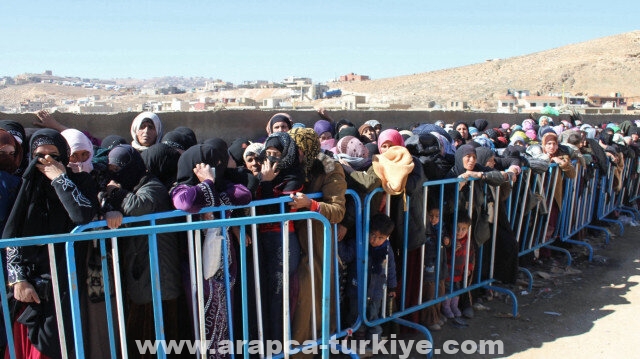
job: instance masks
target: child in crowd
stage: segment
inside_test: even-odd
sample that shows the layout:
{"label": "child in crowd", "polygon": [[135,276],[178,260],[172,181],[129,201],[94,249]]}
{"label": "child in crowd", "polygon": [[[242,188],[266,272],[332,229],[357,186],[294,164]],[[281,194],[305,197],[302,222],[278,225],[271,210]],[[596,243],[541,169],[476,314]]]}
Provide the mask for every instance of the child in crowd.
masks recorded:
{"label": "child in crowd", "polygon": [[[450,237],[447,230],[440,222],[440,211],[438,207],[430,207],[428,211],[429,224],[426,229],[427,231],[426,235],[427,239],[425,251],[423,297],[426,302],[436,298],[436,274],[438,274],[438,296],[443,296],[445,293],[445,279],[447,275],[446,254],[442,247],[449,247],[450,243]],[[429,329],[433,331],[440,330],[446,319],[441,316],[442,303],[438,303],[425,309],[421,314],[421,322],[426,324]],[[438,263],[441,263],[439,273],[437,273]],[[440,257],[438,262],[438,251],[440,251]]]}
{"label": "child in crowd", "polygon": [[[367,306],[366,311],[369,321],[378,320],[382,305],[385,288],[389,288],[387,295],[391,298],[395,297],[395,289],[397,285],[394,252],[389,241],[389,237],[394,229],[395,224],[387,215],[381,213],[373,215],[370,220],[369,243],[369,254],[367,300]],[[368,329],[369,336],[381,335],[383,329],[379,324]]]}
{"label": "child in crowd", "polygon": [[[465,265],[468,257],[468,274],[470,277],[474,268],[475,258],[475,251],[472,243],[469,243],[469,229],[471,225],[471,220],[466,210],[458,212],[455,246],[454,252],[451,247],[447,248],[447,265],[446,286],[448,293],[453,281],[453,291],[462,289],[464,285]],[[449,319],[463,316],[458,307],[459,295],[444,301],[442,305],[442,313]],[[451,277],[452,268],[453,266],[453,277]]]}

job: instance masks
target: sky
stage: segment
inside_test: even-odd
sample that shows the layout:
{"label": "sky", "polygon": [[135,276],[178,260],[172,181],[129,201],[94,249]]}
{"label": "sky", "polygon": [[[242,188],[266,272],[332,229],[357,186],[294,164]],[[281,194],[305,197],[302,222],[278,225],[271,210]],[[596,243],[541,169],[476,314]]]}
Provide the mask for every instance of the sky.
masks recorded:
{"label": "sky", "polygon": [[352,72],[376,79],[420,73],[478,63],[490,59],[514,57],[640,29],[636,1],[517,1],[418,1],[396,0],[365,1],[333,0],[312,1],[240,0],[175,1],[105,0],[90,1],[72,0],[20,1],[4,0],[0,8],[0,76],[14,76],[25,73],[40,73],[50,69],[54,75],[104,79],[127,78],[147,79],[164,76],[175,76],[216,78],[235,83],[257,80],[280,81],[289,76],[310,77],[315,82],[324,82]]}

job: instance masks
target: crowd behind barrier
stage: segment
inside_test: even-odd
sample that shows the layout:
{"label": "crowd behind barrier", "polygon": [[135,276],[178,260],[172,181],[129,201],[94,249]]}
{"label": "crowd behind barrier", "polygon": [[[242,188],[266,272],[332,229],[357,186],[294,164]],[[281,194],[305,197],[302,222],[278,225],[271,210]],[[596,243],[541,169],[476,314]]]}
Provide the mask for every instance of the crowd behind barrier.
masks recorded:
{"label": "crowd behind barrier", "polygon": [[[71,233],[5,238],[0,248],[22,248],[47,245],[50,274],[50,291],[41,292],[40,299],[54,302],[60,349],[65,357],[87,357],[90,340],[108,339],[110,358],[142,356],[140,338],[161,341],[190,340],[194,354],[204,358],[301,356],[318,351],[327,359],[332,344],[354,358],[363,353],[363,343],[334,343],[333,339],[379,339],[394,323],[418,331],[433,343],[432,332],[447,320],[466,325],[463,315],[471,319],[475,295],[499,291],[511,297],[513,318],[518,316],[518,300],[512,289],[519,269],[529,277],[529,293],[534,279],[523,263],[547,250],[561,251],[572,262],[569,244],[586,247],[591,262],[594,249],[584,240],[588,230],[604,231],[609,244],[608,223],[618,224],[620,235],[625,230],[620,214],[627,214],[630,222],[640,219],[636,204],[640,196],[637,159],[618,157],[598,167],[569,156],[565,151],[546,150],[546,142],[558,145],[558,135],[542,134],[546,165],[516,154],[498,171],[492,169],[470,143],[477,129],[458,122],[450,144],[436,125],[422,125],[406,150],[399,131],[375,133],[379,123],[371,121],[358,128],[359,134],[380,140],[375,149],[381,152],[369,170],[359,172],[362,187],[355,190],[341,182],[334,187],[335,193],[309,192],[348,174],[364,159],[346,155],[345,150],[366,152],[362,143],[350,142],[343,147],[329,137],[317,145],[345,151],[344,157],[303,157],[303,151],[318,151],[313,131],[293,131],[300,141],[297,148],[289,137],[273,131],[283,125],[294,127],[288,114],[275,114],[269,122],[265,164],[259,176],[278,176],[275,166],[289,177],[276,185],[260,187],[260,194],[247,204],[232,203],[221,194],[226,189],[215,186],[226,166],[226,158],[211,167],[203,162],[188,163],[182,172],[195,181],[176,180],[197,195],[219,198],[219,205],[203,207],[173,199],[173,204],[189,204],[188,210],[146,212],[121,218],[122,228],[108,230],[112,217],[76,227]],[[176,299],[182,310],[176,315],[165,295],[163,233],[179,234],[180,255],[188,259],[183,269],[184,300]],[[119,248],[132,242],[133,237],[143,237],[143,266],[132,270],[149,274],[149,287],[124,288],[129,264]],[[15,358],[15,298],[2,292],[2,306],[8,357]],[[154,114],[153,123],[142,115],[133,122],[131,133],[157,131],[156,145],[162,136],[161,122]],[[450,173],[429,172],[427,156],[446,153],[452,164]],[[131,308],[142,308],[153,323],[141,334],[130,322]],[[150,294],[149,305],[136,307],[127,298],[126,290]],[[83,256],[92,248],[99,254],[92,273],[87,274]],[[320,212],[321,204],[333,200],[339,209],[333,216]],[[154,141],[135,141],[138,149],[150,153]],[[128,162],[112,162],[109,156],[109,170],[117,174]],[[96,298],[102,312],[87,312],[86,303]],[[40,156],[35,163],[45,166],[56,166],[49,156]],[[308,170],[322,165],[323,175],[314,179]],[[119,187],[111,184],[110,200],[117,202]],[[29,333],[29,341],[43,340],[47,333]],[[159,346],[157,357],[166,357],[171,349]],[[483,136],[479,146],[482,150],[492,142]],[[194,145],[192,149],[207,151],[208,145]],[[524,141],[524,130],[511,141]],[[311,184],[302,195],[299,183]],[[69,166],[83,167],[83,161],[72,161]],[[180,323],[181,332],[171,332],[175,323]],[[223,145],[222,157],[233,156]],[[382,150],[383,138],[393,145]],[[271,348],[272,340],[282,344],[278,349]],[[185,136],[171,133],[176,142]],[[7,286],[7,278],[3,275],[0,284]],[[330,132],[315,129],[318,136]],[[223,341],[228,340],[234,350],[230,350]],[[449,152],[456,142],[457,153]],[[274,145],[282,157],[273,154]],[[426,173],[438,173],[437,180]],[[82,197],[74,192],[75,201]],[[263,235],[267,226],[270,236]]]}
{"label": "crowd behind barrier", "polygon": [[[325,254],[337,247],[337,238],[331,236],[330,225],[325,218],[314,212],[283,213],[279,214],[192,222],[186,219],[183,223],[157,225],[155,221],[175,217],[185,218],[188,214],[181,211],[173,211],[164,213],[124,218],[124,224],[143,223],[141,227],[123,228],[114,230],[104,229],[106,221],[97,221],[77,228],[70,234],[25,238],[2,241],[2,247],[14,246],[66,244],[66,254],[69,271],[67,276],[58,274],[58,278],[69,277],[69,288],[78,288],[74,262],[74,242],[99,240],[103,268],[109,267],[107,248],[110,238],[113,272],[103,271],[103,283],[115,281],[116,285],[104,285],[107,313],[116,313],[115,318],[108,315],[109,345],[114,357],[127,351],[126,333],[124,325],[122,293],[118,291],[119,273],[117,239],[142,234],[148,236],[150,243],[154,243],[156,234],[166,232],[188,231],[195,234],[189,238],[192,266],[198,273],[192,273],[193,279],[202,278],[202,250],[198,236],[199,229],[240,227],[242,232],[255,233],[255,225],[260,223],[279,222],[286,226],[285,221],[318,220],[326,227]],[[371,198],[384,192],[379,188],[369,194],[362,205],[357,194],[351,190],[347,193],[356,203],[356,208],[364,207],[358,214],[357,256],[358,282],[362,284],[358,293],[358,316],[356,321],[346,327],[342,323],[339,306],[332,314],[333,320],[328,319],[332,301],[340,302],[339,291],[334,291],[334,297],[330,298],[330,286],[338,287],[340,279],[337,256],[324,256],[333,259],[322,264],[325,271],[332,265],[337,276],[322,278],[323,297],[323,310],[318,321],[323,324],[321,334],[313,338],[320,345],[329,343],[329,339],[352,335],[362,324],[372,327],[393,321],[420,331],[432,342],[432,337],[426,326],[404,319],[412,313],[423,310],[452,297],[483,287],[504,291],[513,298],[513,315],[517,317],[517,300],[513,293],[496,285],[493,275],[495,256],[496,230],[500,200],[496,199],[491,220],[494,229],[490,240],[492,251],[483,251],[485,246],[480,246],[475,267],[482,268],[482,261],[489,261],[491,270],[485,278],[479,270],[472,274],[468,264],[475,259],[467,257],[464,265],[465,277],[470,278],[458,289],[454,289],[452,281],[442,293],[437,285],[433,299],[426,299],[421,288],[414,300],[407,298],[407,277],[417,273],[406,265],[408,256],[412,255],[407,248],[407,235],[398,260],[402,281],[397,312],[388,313],[383,305],[377,319],[369,320],[372,314],[367,312],[367,275],[369,247],[367,243]],[[549,213],[542,207],[549,206],[548,199],[553,198],[555,166],[550,166],[549,171],[534,175],[527,168],[513,184],[523,184],[522,193],[529,193],[528,183],[532,188],[532,193],[540,193],[543,200],[525,214],[526,201],[518,199],[518,191],[514,191],[507,206],[518,207],[513,211],[519,231],[520,255],[551,245],[545,236]],[[593,212],[602,213],[600,208],[590,211],[596,192],[593,187],[599,182],[607,187],[608,177],[595,175],[582,183],[583,189],[579,190],[577,186],[565,186],[565,205],[560,211],[563,223],[556,232],[564,242],[589,225]],[[230,329],[230,340],[253,340],[250,332],[252,311],[249,307],[249,296],[253,293],[257,310],[261,309],[258,280],[260,273],[255,272],[256,282],[240,281],[241,317],[234,318],[229,310],[229,322],[239,326],[239,330]],[[155,331],[156,340],[164,340],[162,310],[160,296],[157,246],[150,245],[150,269],[153,280]],[[66,348],[79,357],[84,357],[82,320],[77,289],[71,292],[73,333],[60,331],[71,338],[74,348]],[[457,177],[456,179],[424,182],[424,207],[431,196],[436,196],[440,214],[445,212],[445,186],[466,181]],[[192,319],[194,328],[202,328],[197,324],[203,322],[203,292],[201,279],[191,289],[192,306],[199,309]],[[203,209],[198,213],[223,212],[229,209],[254,209],[260,206],[286,203],[290,198],[284,197],[278,199],[256,201],[245,207],[212,207]],[[247,262],[250,255],[258,262],[257,252],[248,253],[246,246],[239,246],[239,258],[240,278],[247,278],[249,268]],[[12,336],[8,326],[10,309],[6,297],[3,293],[2,302],[8,343],[12,343]],[[425,267],[424,245],[412,251],[419,256],[419,268]],[[441,265],[435,265],[435,282],[454,274],[440,272]],[[574,179],[569,179],[569,183],[580,183],[586,173],[586,168]],[[230,309],[234,290],[228,290],[226,295]],[[423,283],[424,271],[419,271],[417,283]],[[226,259],[230,256],[224,245],[222,258]],[[455,227],[453,227],[452,246],[456,245]],[[438,233],[438,246],[442,245],[442,232]],[[447,260],[438,253],[436,263]],[[53,289],[60,288],[54,276]],[[244,352],[249,352],[248,342],[244,343]],[[195,340],[204,335],[198,329]],[[467,241],[466,246],[477,245],[474,241]],[[229,277],[227,272],[225,282],[229,289]],[[618,208],[604,203],[611,211]],[[303,349],[292,348],[291,354]],[[605,198],[613,192],[604,191]],[[330,329],[329,322],[335,323],[335,327]],[[453,200],[458,203],[458,191]],[[51,255],[51,261],[61,260]],[[200,350],[206,352],[203,341]],[[384,193],[389,204],[391,197]],[[284,319],[290,325],[288,314]],[[236,332],[241,337],[233,339]],[[538,178],[527,180],[532,175]],[[115,288],[116,293],[111,293],[111,288]],[[285,278],[285,289],[289,286]],[[265,339],[258,334],[259,341]],[[109,309],[115,305],[118,310]],[[291,337],[287,330],[285,337]],[[484,186],[485,192],[490,186]],[[287,355],[283,353],[274,357]]]}

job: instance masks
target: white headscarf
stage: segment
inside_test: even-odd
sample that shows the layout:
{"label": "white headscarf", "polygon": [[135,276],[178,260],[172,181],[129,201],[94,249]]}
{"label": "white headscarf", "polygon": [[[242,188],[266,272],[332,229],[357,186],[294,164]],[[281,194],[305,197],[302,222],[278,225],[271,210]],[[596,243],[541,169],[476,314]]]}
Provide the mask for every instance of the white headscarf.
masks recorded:
{"label": "white headscarf", "polygon": [[134,118],[132,123],[130,132],[133,140],[131,144],[136,150],[141,151],[146,149],[149,147],[141,145],[138,141],[136,134],[142,123],[145,119],[149,119],[153,121],[157,134],[156,143],[160,143],[163,135],[162,124],[159,118],[155,113],[151,112],[142,112]]}
{"label": "white headscarf", "polygon": [[92,159],[94,154],[93,151],[93,145],[88,137],[83,133],[76,129],[70,128],[61,132],[61,135],[65,138],[69,145],[70,149],[70,155],[77,151],[87,150],[90,154],[90,155],[86,161],[82,162],[69,162],[67,167],[72,168],[73,172],[85,172],[89,173],[93,170]]}

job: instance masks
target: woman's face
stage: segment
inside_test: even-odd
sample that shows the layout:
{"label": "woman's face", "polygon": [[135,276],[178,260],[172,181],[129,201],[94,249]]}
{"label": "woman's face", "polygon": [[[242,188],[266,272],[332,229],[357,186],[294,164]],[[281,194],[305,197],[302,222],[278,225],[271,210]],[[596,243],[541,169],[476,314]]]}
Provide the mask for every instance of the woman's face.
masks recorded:
{"label": "woman's face", "polygon": [[558,145],[556,141],[554,140],[549,140],[544,144],[543,148],[545,153],[550,155],[553,156],[556,152],[558,149]]}
{"label": "woman's face", "polygon": [[333,138],[331,132],[327,131],[325,132],[323,132],[319,137],[320,141],[323,141],[328,140]]}
{"label": "woman's face", "polygon": [[381,144],[379,149],[381,154],[385,153],[387,150],[393,146],[393,143],[390,141],[386,141],[382,144]]}
{"label": "woman's face", "polygon": [[272,129],[272,133],[283,132],[288,132],[290,129],[287,123],[283,121],[279,122],[277,122],[273,124]]}
{"label": "woman's face", "polygon": [[279,150],[275,147],[268,147],[265,152],[267,157],[272,157],[276,159],[280,159],[282,155],[281,151]]}
{"label": "woman's face", "polygon": [[545,118],[541,118],[539,121],[539,126],[547,126],[548,124],[548,120]]}
{"label": "woman's face", "polygon": [[363,136],[369,139],[369,141],[373,142],[376,141],[376,133],[374,129],[370,127],[369,128],[365,128],[362,133]]}
{"label": "woman's face", "polygon": [[472,153],[466,155],[462,158],[463,166],[467,171],[472,171],[474,168],[476,164],[477,159],[476,154]]}
{"label": "woman's face", "polygon": [[261,165],[259,161],[257,156],[253,154],[252,154],[245,156],[244,159],[247,169],[248,169],[256,176],[260,173],[261,169]]}
{"label": "woman's face", "polygon": [[45,145],[41,145],[36,148],[33,153],[34,158],[35,157],[43,157],[47,155],[49,155],[55,158],[59,157],[60,153],[55,145],[47,144]]}
{"label": "woman's face", "polygon": [[152,120],[146,119],[142,121],[139,129],[136,132],[137,139],[139,143],[143,146],[148,147],[156,143],[157,135],[157,131],[154,124]]}
{"label": "woman's face", "polygon": [[468,129],[464,124],[460,124],[456,127],[456,131],[459,132],[463,139],[467,139],[469,135]]}
{"label": "woman's face", "polygon": [[490,157],[484,165],[487,167],[494,168],[496,163],[495,158],[493,155],[492,157]]}

